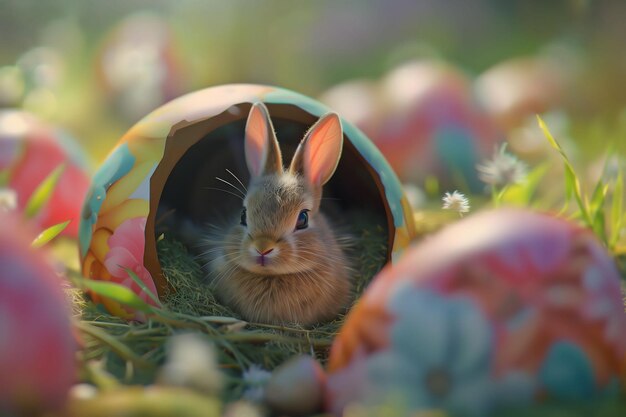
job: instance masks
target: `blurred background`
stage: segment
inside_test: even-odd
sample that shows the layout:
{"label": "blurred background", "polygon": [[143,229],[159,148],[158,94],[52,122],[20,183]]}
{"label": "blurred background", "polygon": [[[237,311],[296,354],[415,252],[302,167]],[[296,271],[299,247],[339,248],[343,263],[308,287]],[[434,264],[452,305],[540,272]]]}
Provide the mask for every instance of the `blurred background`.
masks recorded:
{"label": "blurred background", "polygon": [[[423,110],[406,110],[428,89],[426,104],[442,102],[444,116],[423,116],[445,124],[452,118],[481,119],[477,135],[496,135],[498,140],[488,139],[479,156],[492,153],[492,143],[509,138],[514,130],[522,128],[533,113],[547,113],[550,127],[575,144],[575,151],[592,160],[613,142],[623,153],[626,118],[626,47],[626,1],[561,0],[546,1],[448,0],[362,0],[293,2],[286,0],[251,1],[166,0],[47,0],[0,0],[0,105],[24,109],[50,124],[64,128],[86,149],[92,163],[100,162],[125,131],[150,111],[180,94],[218,84],[240,82],[273,84],[319,98],[356,123],[378,143],[402,144],[402,138],[380,138]],[[453,112],[460,105],[463,117]],[[420,127],[410,126],[413,136]],[[413,113],[398,121],[401,113]]]}

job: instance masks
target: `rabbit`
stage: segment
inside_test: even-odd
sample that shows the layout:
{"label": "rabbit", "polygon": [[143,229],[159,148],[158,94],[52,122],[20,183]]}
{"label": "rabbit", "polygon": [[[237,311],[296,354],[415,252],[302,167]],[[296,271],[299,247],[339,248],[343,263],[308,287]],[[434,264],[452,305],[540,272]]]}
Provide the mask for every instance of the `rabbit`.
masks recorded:
{"label": "rabbit", "polygon": [[343,133],[339,117],[333,113],[325,114],[307,132],[298,147],[288,169],[283,168],[281,152],[267,108],[260,101],[251,107],[245,129],[245,160],[250,173],[250,183],[245,192],[242,211],[227,230],[215,230],[203,243],[210,248],[205,252],[204,259],[209,270],[209,279],[219,300],[236,311],[247,321],[272,324],[298,323],[303,326],[334,319],[351,300],[352,282],[350,265],[341,242],[346,236],[336,236],[331,226],[319,209],[323,185],[331,178],[340,160],[343,143]]}

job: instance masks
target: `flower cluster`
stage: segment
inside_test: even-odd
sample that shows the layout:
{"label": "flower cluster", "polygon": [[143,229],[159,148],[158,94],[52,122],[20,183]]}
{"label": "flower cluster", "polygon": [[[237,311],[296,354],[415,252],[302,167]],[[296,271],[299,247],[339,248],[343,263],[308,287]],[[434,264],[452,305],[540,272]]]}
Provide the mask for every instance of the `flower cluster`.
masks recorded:
{"label": "flower cluster", "polygon": [[476,167],[478,171],[480,179],[487,184],[496,187],[502,187],[520,183],[525,180],[527,172],[527,167],[525,163],[521,161],[514,155],[506,151],[507,144],[505,143],[494,150],[493,158],[480,164]]}

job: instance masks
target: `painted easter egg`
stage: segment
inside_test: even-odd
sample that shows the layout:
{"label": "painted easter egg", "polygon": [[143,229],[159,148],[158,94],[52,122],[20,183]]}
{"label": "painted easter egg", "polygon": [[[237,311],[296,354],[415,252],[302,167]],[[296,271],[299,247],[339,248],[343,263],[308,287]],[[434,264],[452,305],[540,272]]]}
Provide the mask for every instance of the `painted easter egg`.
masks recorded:
{"label": "painted easter egg", "polygon": [[167,21],[155,14],[148,12],[140,12],[128,16],[112,29],[103,42],[97,61],[97,73],[99,82],[112,108],[126,120],[135,121],[162,104],[182,93],[183,87],[182,65],[176,51],[176,42],[172,30]]}
{"label": "painted easter egg", "polygon": [[482,104],[489,115],[503,129],[510,130],[520,126],[528,118],[560,107],[565,103],[569,86],[573,75],[570,67],[552,59],[537,57],[527,57],[508,60],[493,66],[478,77],[475,83],[475,90]]}
{"label": "painted easter egg", "polygon": [[376,81],[364,80],[352,80],[333,86],[320,95],[319,100],[340,114],[347,120],[352,123],[362,131],[369,137],[373,137],[379,128],[379,123],[384,111],[383,105],[379,91],[379,85]]}
{"label": "painted easter egg", "polygon": [[0,212],[0,415],[28,415],[37,410],[51,410],[61,406],[75,378],[75,356],[76,346],[70,323],[71,311],[61,285],[61,280],[41,254],[30,248],[31,237],[21,227],[16,216]]}
{"label": "painted easter egg", "polygon": [[[253,103],[262,101],[268,109],[286,161],[290,159],[307,129],[330,109],[311,98],[286,90],[268,86],[243,84],[213,87],[183,96],[152,112],[127,132],[96,173],[83,209],[80,231],[80,251],[83,275],[92,279],[113,281],[128,286],[148,302],[150,298],[133,279],[129,278],[128,269],[134,271],[148,289],[162,297],[169,289],[157,255],[156,239],[161,235],[160,226],[168,224],[168,216],[177,216],[184,224],[201,225],[214,222],[226,214],[241,211],[241,198],[224,192],[216,178],[225,176],[235,182],[234,175],[244,184],[248,183],[249,175],[244,152],[244,134],[246,119]],[[399,181],[380,153],[367,137],[350,123],[342,120],[344,138],[341,158],[331,179],[324,187],[324,202],[334,204],[339,213],[354,209],[363,210],[373,224],[377,224],[385,245],[387,261],[396,257],[408,244],[414,233],[412,214]],[[94,300],[103,302],[110,311],[125,317],[134,315],[114,302],[94,296]],[[167,233],[174,233],[183,226],[170,229]]]}
{"label": "painted easter egg", "polygon": [[67,132],[49,126],[28,113],[16,110],[2,110],[0,114],[0,186],[9,188],[17,194],[18,210],[22,211],[26,206],[32,194],[43,181],[60,165],[64,163],[64,169],[48,202],[39,212],[34,220],[39,229],[43,229],[71,219],[71,222],[63,233],[68,236],[77,237],[81,206],[90,183],[86,165],[86,158],[77,144]]}
{"label": "painted easter egg", "polygon": [[330,107],[343,114],[368,134],[403,181],[421,184],[429,177],[436,177],[443,186],[478,191],[482,188],[475,167],[480,160],[491,154],[496,143],[502,139],[498,131],[478,104],[473,95],[469,78],[452,66],[443,62],[427,60],[409,62],[394,69],[384,76],[375,87],[369,82],[346,83],[328,91],[321,97]]}
{"label": "painted easter egg", "polygon": [[565,220],[529,211],[504,209],[475,214],[446,228],[407,251],[398,263],[383,270],[374,280],[358,304],[350,313],[331,349],[326,399],[328,409],[338,415],[347,407],[362,405],[369,406],[392,403],[409,410],[442,409],[453,414],[484,416],[496,408],[522,406],[542,401],[558,402],[599,400],[618,397],[626,372],[626,318],[620,287],[620,276],[611,258],[591,232]]}

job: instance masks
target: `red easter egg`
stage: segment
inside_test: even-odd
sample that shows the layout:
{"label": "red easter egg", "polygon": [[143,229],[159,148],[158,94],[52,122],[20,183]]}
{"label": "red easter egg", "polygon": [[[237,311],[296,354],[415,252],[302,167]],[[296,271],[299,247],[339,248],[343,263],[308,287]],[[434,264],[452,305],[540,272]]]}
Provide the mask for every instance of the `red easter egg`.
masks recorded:
{"label": "red easter egg", "polygon": [[351,404],[373,405],[397,401],[411,411],[436,408],[465,415],[484,415],[501,406],[524,405],[547,398],[561,402],[615,398],[626,375],[626,319],[620,286],[620,276],[610,256],[589,230],[562,219],[529,211],[504,209],[475,214],[451,225],[408,250],[396,264],[383,270],[374,280],[358,304],[350,313],[331,349],[326,399],[328,409],[338,414]]}
{"label": "red easter egg", "polygon": [[69,389],[75,379],[75,357],[76,345],[70,322],[70,309],[59,278],[41,253],[30,248],[31,237],[20,225],[20,221],[15,217],[6,213],[0,213],[0,415],[57,409],[62,406]]}
{"label": "red easter egg", "polygon": [[32,194],[43,181],[61,164],[66,164],[64,169],[50,199],[35,218],[35,223],[42,230],[56,224],[72,220],[63,233],[68,236],[77,237],[82,203],[90,183],[90,178],[85,166],[85,157],[66,132],[56,129],[40,121],[31,114],[16,110],[5,110],[0,112],[0,172],[6,182],[5,186],[17,192],[18,207],[20,211],[24,210]]}

